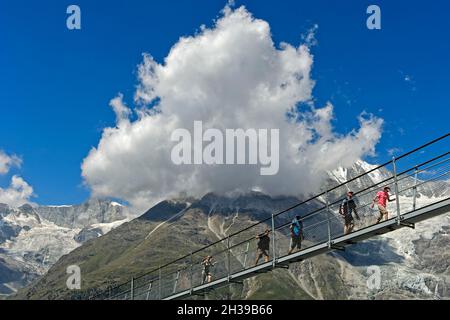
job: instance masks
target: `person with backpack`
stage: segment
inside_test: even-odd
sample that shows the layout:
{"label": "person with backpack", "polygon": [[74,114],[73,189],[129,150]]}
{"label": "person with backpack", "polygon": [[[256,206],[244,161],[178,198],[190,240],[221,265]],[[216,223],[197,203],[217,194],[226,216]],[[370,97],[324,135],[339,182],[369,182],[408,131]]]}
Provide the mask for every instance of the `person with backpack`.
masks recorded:
{"label": "person with backpack", "polygon": [[339,213],[343,216],[344,220],[344,233],[345,235],[353,231],[354,225],[354,221],[352,213],[354,213],[356,217],[357,221],[358,220],[360,219],[357,213],[356,209],[356,205],[354,200],[353,197],[354,192],[350,191],[349,190],[346,197],[341,204],[339,208]]}
{"label": "person with backpack", "polygon": [[395,201],[396,199],[395,198],[391,199],[389,193],[390,189],[387,185],[383,190],[378,192],[373,200],[371,207],[372,209],[377,201],[377,203],[380,215],[377,220],[376,223],[380,223],[384,216],[384,220],[387,221],[388,219],[387,202]]}
{"label": "person with backpack", "polygon": [[257,238],[259,240],[257,244],[257,251],[258,249],[256,260],[254,266],[257,266],[260,259],[260,258],[264,256],[264,260],[265,262],[269,262],[270,256],[269,258],[270,243],[270,239],[269,235],[270,231],[268,228],[261,234],[256,236],[256,240]]}
{"label": "person with backpack", "polygon": [[299,215],[297,215],[292,221],[290,227],[291,240],[290,243],[290,248],[288,252],[288,255],[292,253],[295,248],[301,249],[301,243],[304,238],[303,231],[303,223]]}
{"label": "person with backpack", "polygon": [[212,256],[208,255],[202,260],[201,265],[203,266],[202,277],[202,284],[203,284],[207,281],[208,283],[212,281],[212,277],[211,268],[214,264],[212,260]]}

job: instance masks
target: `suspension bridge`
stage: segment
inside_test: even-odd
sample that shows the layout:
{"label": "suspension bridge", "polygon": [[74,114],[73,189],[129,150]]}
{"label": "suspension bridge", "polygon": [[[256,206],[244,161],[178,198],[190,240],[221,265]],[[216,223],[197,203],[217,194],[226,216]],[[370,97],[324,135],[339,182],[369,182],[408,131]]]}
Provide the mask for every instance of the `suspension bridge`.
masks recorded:
{"label": "suspension bridge", "polygon": [[[134,277],[122,284],[108,289],[94,295],[90,299],[143,300],[160,300],[181,299],[196,295],[203,295],[215,289],[235,283],[242,284],[245,279],[279,268],[288,268],[291,263],[299,262],[312,257],[335,250],[344,250],[348,246],[402,228],[415,229],[416,223],[450,212],[450,133],[440,137],[389,161],[351,178],[287,209],[274,213],[269,217],[167,264],[139,276]],[[343,220],[338,211],[344,196],[348,190],[353,191],[357,202],[356,210],[361,219],[357,221],[355,230],[348,234],[344,234]],[[389,185],[395,199],[388,207],[389,219],[376,224],[377,211],[371,208],[375,193]],[[291,219],[299,214],[303,223],[303,235],[302,248],[298,251],[288,255]],[[258,240],[254,237],[267,228],[271,229],[269,261],[255,264]],[[201,261],[207,255],[214,256],[213,280],[205,284]]]}

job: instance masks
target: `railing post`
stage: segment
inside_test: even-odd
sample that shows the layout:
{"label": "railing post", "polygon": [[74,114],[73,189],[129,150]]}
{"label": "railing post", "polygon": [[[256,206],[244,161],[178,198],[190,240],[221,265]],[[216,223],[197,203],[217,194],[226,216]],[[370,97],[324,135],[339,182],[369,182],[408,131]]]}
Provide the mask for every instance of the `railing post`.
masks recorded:
{"label": "railing post", "polygon": [[159,284],[159,300],[162,300],[162,278],[161,267],[159,267],[159,282],[158,280]]}
{"label": "railing post", "polygon": [[193,280],[193,266],[194,268],[193,261],[193,254],[191,251],[190,256],[190,294],[192,294],[193,290],[193,285],[194,287]]}
{"label": "railing post", "polygon": [[180,276],[180,270],[178,270],[176,274],[176,276],[173,290],[173,294],[177,293],[176,292],[177,287],[179,278]]}
{"label": "railing post", "polygon": [[397,224],[399,225],[401,224],[400,209],[400,203],[398,185],[397,170],[396,166],[396,162],[395,157],[392,158],[394,177],[394,184],[396,200],[397,216]]}
{"label": "railing post", "polygon": [[248,256],[249,246],[250,246],[250,242],[247,242],[246,249],[244,257],[244,261],[243,266],[245,270],[246,268],[246,264]]}
{"label": "railing post", "polygon": [[134,300],[134,277],[132,277],[131,280],[131,285],[130,296],[130,300]]}
{"label": "railing post", "polygon": [[230,281],[231,269],[231,255],[230,240],[230,236],[228,236],[227,239],[227,270],[228,268],[227,276],[228,282]]}
{"label": "railing post", "polygon": [[418,167],[415,167],[414,179],[413,196],[413,211],[417,210],[416,209],[416,202],[417,190],[418,172]]}
{"label": "railing post", "polygon": [[147,293],[146,300],[149,300],[150,294],[150,292],[152,288],[152,282],[150,282],[149,287]]}
{"label": "railing post", "polygon": [[274,216],[273,212],[271,216],[272,234],[272,254],[273,258],[272,259],[272,263],[273,267],[275,267],[276,261],[276,247],[275,230],[275,225]]}
{"label": "railing post", "polygon": [[327,189],[325,195],[326,199],[326,202],[327,218],[327,223],[328,241],[328,248],[331,248],[331,225],[330,214],[329,203],[328,190]]}

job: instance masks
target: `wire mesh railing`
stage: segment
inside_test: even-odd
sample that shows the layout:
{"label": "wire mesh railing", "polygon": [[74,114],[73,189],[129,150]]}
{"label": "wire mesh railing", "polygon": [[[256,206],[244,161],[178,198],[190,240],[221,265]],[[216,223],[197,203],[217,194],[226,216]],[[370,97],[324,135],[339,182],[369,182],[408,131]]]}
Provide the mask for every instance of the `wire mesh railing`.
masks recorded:
{"label": "wire mesh railing", "polygon": [[[289,208],[273,214],[268,218],[258,222],[207,246],[113,288],[91,297],[95,299],[125,299],[146,300],[163,299],[181,292],[190,291],[214,281],[226,279],[235,274],[265,263],[270,262],[275,266],[277,259],[322,244],[331,244],[332,240],[352,232],[366,228],[380,222],[379,217],[385,219],[396,219],[400,225],[402,215],[433,203],[450,197],[450,148],[448,138],[449,133],[388,162],[371,168],[365,172],[354,177],[348,177],[346,181]],[[377,192],[389,186],[392,196],[386,204],[387,216],[380,216],[379,209],[374,202]],[[353,193],[355,205],[352,218],[342,216],[342,201],[350,189]],[[299,216],[302,223],[302,230],[300,240],[294,238],[292,230],[294,216]],[[267,228],[269,232],[269,250],[261,250],[261,242],[256,236],[262,234]],[[207,268],[201,263],[206,256],[212,256],[212,264]],[[354,228],[345,229],[350,223]],[[413,164],[410,157],[414,158]]]}

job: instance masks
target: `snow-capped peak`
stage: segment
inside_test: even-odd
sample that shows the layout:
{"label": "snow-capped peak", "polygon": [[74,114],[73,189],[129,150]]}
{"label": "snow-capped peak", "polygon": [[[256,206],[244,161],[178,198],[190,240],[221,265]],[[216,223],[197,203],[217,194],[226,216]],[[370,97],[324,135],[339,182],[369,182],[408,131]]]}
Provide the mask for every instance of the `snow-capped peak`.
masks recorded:
{"label": "snow-capped peak", "polygon": [[73,206],[71,205],[48,205],[45,207],[54,208],[68,208]]}
{"label": "snow-capped peak", "polygon": [[117,202],[112,201],[110,204],[112,206],[124,207],[123,206],[123,205]]}

